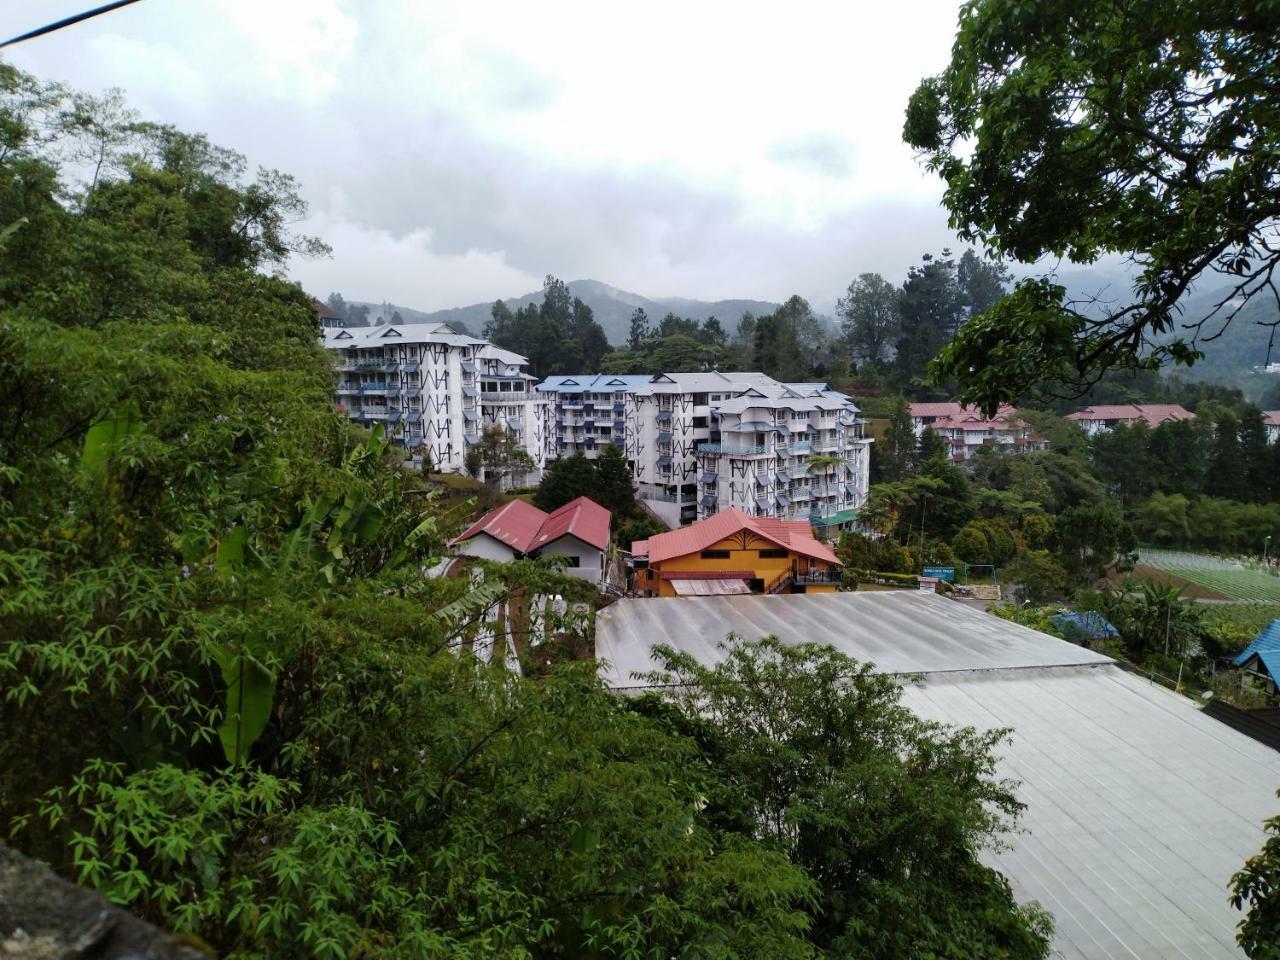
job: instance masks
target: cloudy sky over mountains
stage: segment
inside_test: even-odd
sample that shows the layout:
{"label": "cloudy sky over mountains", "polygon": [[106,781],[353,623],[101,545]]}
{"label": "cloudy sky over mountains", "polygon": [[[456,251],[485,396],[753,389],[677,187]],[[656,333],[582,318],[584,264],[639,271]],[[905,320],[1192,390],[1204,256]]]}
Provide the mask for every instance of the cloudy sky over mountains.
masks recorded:
{"label": "cloudy sky over mountains", "polygon": [[[339,289],[350,299],[385,299],[427,310],[518,294],[540,286],[542,274],[596,278],[653,296],[784,298],[797,291],[826,311],[854,275],[871,269],[897,281],[921,253],[950,243],[938,180],[925,172],[899,138],[906,99],[920,79],[946,64],[959,2],[809,3],[494,4],[379,0],[145,0],[128,8],[7,51],[18,67],[94,92],[121,86],[142,115],[205,133],[258,163],[295,173],[313,210],[306,228],[334,246],[332,260],[294,264],[292,274],[320,297]],[[17,0],[0,17],[6,37],[92,5],[85,0]]]}

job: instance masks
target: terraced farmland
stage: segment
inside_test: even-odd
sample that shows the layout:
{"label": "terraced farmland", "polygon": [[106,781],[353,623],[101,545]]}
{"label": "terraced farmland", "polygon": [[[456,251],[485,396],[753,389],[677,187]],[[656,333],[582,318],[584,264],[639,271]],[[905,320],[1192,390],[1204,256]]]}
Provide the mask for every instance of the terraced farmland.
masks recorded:
{"label": "terraced farmland", "polygon": [[1280,578],[1262,570],[1248,567],[1242,562],[1214,556],[1176,551],[1144,548],[1140,552],[1139,564],[1169,573],[1175,580],[1183,580],[1204,588],[1221,597],[1247,601],[1280,601]]}

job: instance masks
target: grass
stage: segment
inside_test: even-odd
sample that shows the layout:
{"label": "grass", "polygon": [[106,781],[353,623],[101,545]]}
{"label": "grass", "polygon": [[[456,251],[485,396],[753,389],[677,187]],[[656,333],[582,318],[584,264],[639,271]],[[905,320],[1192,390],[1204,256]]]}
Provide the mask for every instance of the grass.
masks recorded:
{"label": "grass", "polygon": [[1240,603],[1204,605],[1201,614],[1207,630],[1222,646],[1223,650],[1230,655],[1237,653],[1253,640],[1261,629],[1274,619],[1280,618],[1280,602],[1272,603]]}

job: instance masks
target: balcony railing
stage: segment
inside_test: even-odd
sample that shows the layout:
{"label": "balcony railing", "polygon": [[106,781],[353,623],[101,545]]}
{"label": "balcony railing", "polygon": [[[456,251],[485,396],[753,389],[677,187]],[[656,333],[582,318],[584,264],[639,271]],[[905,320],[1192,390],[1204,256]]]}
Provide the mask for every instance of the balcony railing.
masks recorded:
{"label": "balcony railing", "polygon": [[495,391],[482,391],[479,396],[483,404],[524,402],[538,398],[536,394],[528,392],[507,391],[503,392]]}
{"label": "balcony railing", "polygon": [[752,456],[765,454],[769,452],[768,448],[762,445],[746,446],[727,446],[721,443],[700,443],[696,449],[697,454],[742,456]]}

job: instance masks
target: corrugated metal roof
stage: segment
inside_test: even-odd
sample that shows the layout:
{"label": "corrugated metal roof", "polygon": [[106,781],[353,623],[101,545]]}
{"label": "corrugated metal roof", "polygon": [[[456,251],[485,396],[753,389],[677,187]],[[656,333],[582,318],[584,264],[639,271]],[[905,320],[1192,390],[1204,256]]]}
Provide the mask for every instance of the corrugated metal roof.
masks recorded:
{"label": "corrugated metal roof", "polygon": [[1243,666],[1256,657],[1268,674],[1280,683],[1280,619],[1275,619],[1262,629],[1251,643],[1233,659],[1233,665],[1239,667]]}
{"label": "corrugated metal roof", "polygon": [[904,703],[926,719],[984,729],[1012,727],[1011,741],[999,747],[998,775],[1022,781],[1016,792],[1027,808],[1007,851],[984,851],[983,858],[1008,876],[1020,901],[1036,899],[1055,915],[1054,956],[1074,960],[1150,960],[1242,957],[1233,939],[1240,914],[1228,906],[1228,880],[1266,839],[1260,824],[1279,811],[1280,755],[1199,711],[1191,701],[1124,671],[1107,657],[932,594],[896,592],[622,600],[599,613],[596,648],[604,681],[616,689],[636,686],[632,673],[653,670],[650,647],[665,642],[707,664],[721,658],[716,646],[730,630],[750,639],[773,633],[785,642],[819,641],[892,674],[922,674],[921,683],[903,682]]}
{"label": "corrugated metal roof", "polygon": [[697,596],[715,596],[748,595],[752,592],[746,580],[736,579],[673,579],[669,581],[678,596],[686,597]]}

